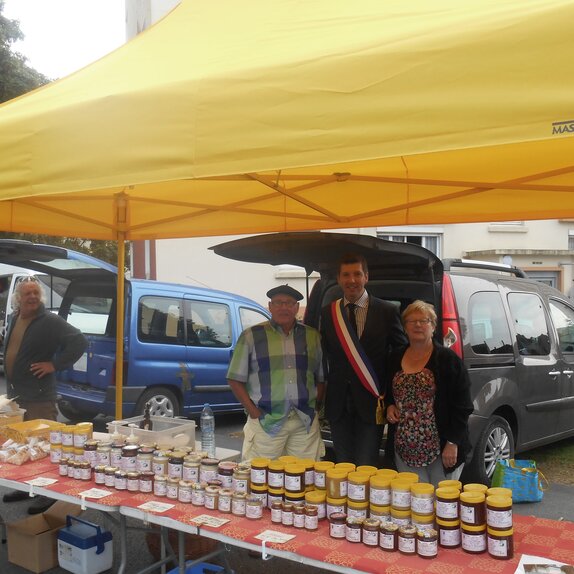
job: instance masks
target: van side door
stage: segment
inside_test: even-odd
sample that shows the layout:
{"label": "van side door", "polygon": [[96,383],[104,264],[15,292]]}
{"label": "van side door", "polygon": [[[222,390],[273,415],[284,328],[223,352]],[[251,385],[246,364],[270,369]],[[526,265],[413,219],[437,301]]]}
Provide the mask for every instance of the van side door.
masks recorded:
{"label": "van side door", "polygon": [[543,302],[539,294],[532,292],[508,292],[507,299],[515,336],[515,347],[517,351],[516,367],[518,384],[519,422],[519,443],[524,447],[542,438],[551,437],[558,433],[558,422],[560,410],[561,380],[562,374],[550,336],[549,329],[550,322]]}
{"label": "van side door", "polygon": [[187,366],[190,387],[188,392],[184,393],[184,404],[191,407],[191,412],[200,412],[204,403],[208,403],[216,410],[227,410],[238,404],[225,379],[233,347],[233,332],[232,309],[229,303],[211,300],[200,300],[186,294],[184,301],[184,309],[186,325]]}
{"label": "van side door", "polygon": [[568,435],[574,433],[574,308],[565,301],[553,298],[549,298],[550,310],[558,342],[560,362],[560,368],[562,372],[560,386],[560,399],[561,407],[558,428],[559,432]]}

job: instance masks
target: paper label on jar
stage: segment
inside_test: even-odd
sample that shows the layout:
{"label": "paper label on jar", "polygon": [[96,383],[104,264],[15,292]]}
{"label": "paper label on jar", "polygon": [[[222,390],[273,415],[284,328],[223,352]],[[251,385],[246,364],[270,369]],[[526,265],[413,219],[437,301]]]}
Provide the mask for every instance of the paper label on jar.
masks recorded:
{"label": "paper label on jar", "polygon": [[178,486],[176,485],[168,485],[167,488],[167,497],[171,499],[177,499],[178,497]]}
{"label": "paper label on jar", "polygon": [[179,489],[178,494],[178,500],[183,503],[190,503],[191,501],[191,490],[189,489]]}
{"label": "paper label on jar", "polygon": [[347,513],[349,517],[353,517],[360,518],[364,519],[367,518],[367,509],[357,509],[350,507],[347,508]]}
{"label": "paper label on jar", "polygon": [[254,505],[250,504],[246,506],[246,517],[249,518],[253,519],[257,519],[262,517],[262,507],[258,505]]}
{"label": "paper label on jar", "polygon": [[508,541],[503,539],[494,539],[489,536],[488,539],[488,551],[490,555],[504,558],[508,556]]}
{"label": "paper label on jar", "polygon": [[461,533],[459,527],[451,530],[440,529],[440,544],[443,546],[459,546],[461,539]]}
{"label": "paper label on jar", "polygon": [[381,533],[380,536],[379,544],[381,548],[387,549],[391,549],[391,550],[395,549],[395,534]]}
{"label": "paper label on jar", "polygon": [[246,492],[247,490],[247,479],[241,479],[233,478],[233,490],[236,492]]}
{"label": "paper label on jar", "polygon": [[315,472],[314,475],[314,483],[316,488],[321,489],[325,489],[325,479],[326,475],[325,472]]}
{"label": "paper label on jar", "polygon": [[232,500],[232,513],[235,515],[239,515],[241,516],[245,515],[246,509],[246,501],[244,500]]}
{"label": "paper label on jar", "polygon": [[469,534],[462,531],[461,538],[462,544],[462,548],[468,551],[475,552],[482,552],[486,550],[486,533],[474,534]]}
{"label": "paper label on jar", "polygon": [[314,483],[314,469],[310,469],[305,471],[305,485],[313,485]]}
{"label": "paper label on jar", "polygon": [[266,482],[266,469],[257,469],[251,468],[251,482],[255,484],[265,484]]}
{"label": "paper label on jar", "polygon": [[345,538],[345,534],[346,526],[345,524],[339,524],[331,523],[330,526],[330,536],[334,538]]}
{"label": "paper label on jar", "polygon": [[406,553],[410,553],[415,554],[415,538],[407,538],[400,536],[398,538],[398,547],[399,551]]}
{"label": "paper label on jar", "polygon": [[284,484],[284,473],[282,472],[268,471],[268,486],[275,488],[282,488]]}
{"label": "paper label on jar", "polygon": [[436,500],[436,517],[444,519],[454,519],[458,518],[458,501],[453,501],[447,502]]}
{"label": "paper label on jar", "polygon": [[282,515],[282,524],[286,526],[292,526],[293,524],[293,512],[283,512]]}
{"label": "paper label on jar", "polygon": [[383,489],[371,488],[370,493],[370,500],[371,504],[379,506],[389,506],[391,499],[391,494],[389,489]]}
{"label": "paper label on jar", "polygon": [[363,543],[369,546],[377,546],[378,544],[378,533],[375,529],[375,531],[363,530]]}
{"label": "paper label on jar", "polygon": [[345,506],[343,505],[337,505],[327,504],[326,511],[327,516],[329,516],[334,513],[341,512],[345,512]]}
{"label": "paper label on jar", "polygon": [[140,472],[148,472],[152,470],[152,463],[151,459],[145,459],[141,458],[143,459],[137,459],[136,469]]}
{"label": "paper label on jar", "polygon": [[218,510],[222,512],[229,512],[231,508],[231,498],[229,497],[224,497],[220,496],[218,502]]}
{"label": "paper label on jar", "polygon": [[293,526],[297,528],[304,528],[305,524],[305,515],[303,514],[294,514],[293,522]]}
{"label": "paper label on jar", "polygon": [[232,476],[228,475],[224,475],[218,474],[218,478],[221,482],[223,488],[231,488],[233,480]]}
{"label": "paper label on jar", "polygon": [[419,540],[417,547],[417,553],[421,556],[428,557],[432,557],[437,555],[438,550],[437,545],[437,540],[429,541]]}
{"label": "paper label on jar", "polygon": [[191,481],[194,482],[198,482],[199,476],[199,468],[197,467],[185,467],[184,465],[182,472],[182,476],[183,480]]}
{"label": "paper label on jar", "polygon": [[153,471],[156,476],[161,476],[165,474],[167,469],[167,463],[153,463]]}
{"label": "paper label on jar", "polygon": [[344,480],[340,482],[340,492],[341,498],[347,497],[348,493],[348,484],[346,480]]}
{"label": "paper label on jar", "polygon": [[460,509],[460,517],[463,522],[470,524],[475,524],[476,516],[475,508],[474,507],[461,504]]}
{"label": "paper label on jar", "polygon": [[271,511],[271,521],[275,523],[281,523],[282,521],[282,512],[281,508],[272,508]]}
{"label": "paper label on jar", "polygon": [[204,506],[205,504],[205,493],[202,491],[201,491],[196,490],[192,491],[192,498],[191,500],[193,505],[198,506]]}
{"label": "paper label on jar", "polygon": [[206,495],[205,498],[204,504],[207,509],[215,510],[216,499],[216,496]]}
{"label": "paper label on jar", "polygon": [[349,527],[347,525],[346,530],[346,539],[351,542],[360,542],[361,540],[361,527],[359,526],[355,528]]}
{"label": "paper label on jar", "polygon": [[494,510],[487,508],[487,524],[492,527],[496,528],[507,529],[512,527],[512,510]]}
{"label": "paper label on jar", "polygon": [[417,497],[413,496],[411,500],[411,508],[412,512],[419,514],[430,514],[434,512],[434,501],[432,497]]}
{"label": "paper label on jar", "polygon": [[410,508],[411,500],[411,495],[410,491],[400,491],[392,490],[392,506],[399,508]]}
{"label": "paper label on jar", "polygon": [[366,500],[366,488],[364,484],[360,484],[348,483],[348,497],[353,500],[362,501]]}
{"label": "paper label on jar", "polygon": [[301,477],[300,475],[295,475],[293,476],[289,475],[285,475],[285,489],[294,492],[299,492],[302,490]]}
{"label": "paper label on jar", "polygon": [[217,470],[213,469],[215,470],[200,469],[200,482],[207,482],[218,479],[217,478]]}

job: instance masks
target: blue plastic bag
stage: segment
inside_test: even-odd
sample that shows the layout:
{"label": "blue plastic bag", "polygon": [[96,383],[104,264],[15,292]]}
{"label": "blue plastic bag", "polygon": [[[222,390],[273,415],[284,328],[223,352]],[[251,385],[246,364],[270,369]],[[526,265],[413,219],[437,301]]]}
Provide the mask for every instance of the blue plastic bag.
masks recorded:
{"label": "blue plastic bag", "polygon": [[508,488],[512,490],[512,496],[513,502],[538,502],[542,500],[544,493],[544,489],[542,484],[542,480],[547,482],[545,478],[542,474],[536,467],[535,461],[531,460],[519,460],[511,459],[497,462],[492,479],[492,486]]}

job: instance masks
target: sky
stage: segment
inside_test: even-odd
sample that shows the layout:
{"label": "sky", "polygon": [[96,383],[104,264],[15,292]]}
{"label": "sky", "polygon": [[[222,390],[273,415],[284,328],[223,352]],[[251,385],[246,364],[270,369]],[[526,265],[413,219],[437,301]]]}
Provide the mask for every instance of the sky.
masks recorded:
{"label": "sky", "polygon": [[4,0],[4,17],[20,21],[21,30],[25,36],[24,40],[13,44],[13,49],[26,57],[30,66],[51,79],[61,78],[89,64],[122,45],[125,41],[126,32],[125,19],[125,0]]}

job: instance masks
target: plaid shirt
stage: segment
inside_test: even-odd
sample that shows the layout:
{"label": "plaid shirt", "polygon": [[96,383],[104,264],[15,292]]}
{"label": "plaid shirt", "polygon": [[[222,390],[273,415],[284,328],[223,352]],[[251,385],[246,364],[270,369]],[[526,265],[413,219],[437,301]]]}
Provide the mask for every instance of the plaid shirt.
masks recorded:
{"label": "plaid shirt", "polygon": [[316,385],[324,381],[322,363],[322,352],[319,332],[315,329],[297,322],[288,335],[281,328],[271,320],[246,329],[239,338],[226,377],[247,384],[247,390],[251,399],[263,413],[260,422],[264,430],[271,435],[277,434],[286,420],[291,409],[295,409],[308,431],[315,415]]}

